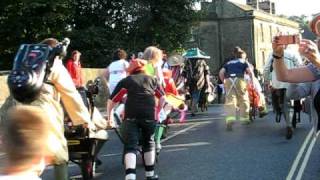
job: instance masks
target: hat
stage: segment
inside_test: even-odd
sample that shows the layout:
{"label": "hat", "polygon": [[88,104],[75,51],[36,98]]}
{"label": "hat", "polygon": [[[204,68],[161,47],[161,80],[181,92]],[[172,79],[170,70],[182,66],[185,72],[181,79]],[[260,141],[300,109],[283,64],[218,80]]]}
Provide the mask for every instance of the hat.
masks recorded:
{"label": "hat", "polygon": [[209,57],[205,52],[202,51],[198,48],[190,48],[192,49],[188,49],[183,55],[185,57],[189,59],[210,59],[210,55]]}
{"label": "hat", "polygon": [[142,59],[133,59],[135,60],[131,60],[129,65],[128,70],[127,68],[128,73],[132,74],[139,71],[144,71],[144,68],[147,63],[147,61]]}
{"label": "hat", "polygon": [[173,55],[168,58],[167,63],[171,66],[178,66],[182,64],[183,64],[184,60],[184,59],[181,55],[175,54],[177,55]]}
{"label": "hat", "polygon": [[311,30],[316,36],[320,37],[320,14],[318,14],[311,20],[309,25]]}
{"label": "hat", "polygon": [[168,69],[164,69],[162,70],[164,79],[168,79],[172,78],[172,71]]}

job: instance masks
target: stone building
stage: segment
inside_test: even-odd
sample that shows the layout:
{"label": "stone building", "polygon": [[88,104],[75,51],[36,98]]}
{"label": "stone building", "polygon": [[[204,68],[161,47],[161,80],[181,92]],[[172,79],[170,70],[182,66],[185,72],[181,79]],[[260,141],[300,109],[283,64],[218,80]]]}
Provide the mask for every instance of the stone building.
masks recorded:
{"label": "stone building", "polygon": [[208,62],[214,75],[218,73],[220,67],[226,59],[230,58],[232,51],[235,46],[239,46],[246,51],[250,62],[256,65],[257,69],[261,72],[272,50],[272,44],[271,44],[273,36],[280,32],[283,34],[299,34],[299,24],[284,18],[275,15],[276,11],[275,7],[275,3],[269,0],[265,1],[247,0],[247,5],[238,4],[225,0],[212,0],[212,2],[202,2],[201,7],[202,19],[198,25],[192,28],[192,37],[188,45],[191,47],[198,47],[212,57]]}

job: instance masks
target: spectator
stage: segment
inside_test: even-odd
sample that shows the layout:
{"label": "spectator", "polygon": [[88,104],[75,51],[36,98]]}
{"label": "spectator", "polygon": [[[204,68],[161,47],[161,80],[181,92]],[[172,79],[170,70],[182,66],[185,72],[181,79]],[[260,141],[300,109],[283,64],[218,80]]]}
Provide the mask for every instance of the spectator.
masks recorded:
{"label": "spectator", "polygon": [[82,72],[82,68],[80,60],[81,53],[77,50],[76,50],[72,52],[72,54],[71,58],[67,60],[67,62],[66,66],[69,73],[78,91],[81,96],[86,107],[90,107],[89,106],[87,99],[86,91],[84,87],[84,80]]}
{"label": "spectator", "polygon": [[[291,123],[291,119],[289,111],[290,104],[290,100],[287,95],[287,89],[289,85],[288,83],[277,80],[276,73],[273,69],[273,68],[272,64],[274,60],[270,54],[269,60],[264,69],[265,88],[266,87],[270,88],[273,108],[276,113],[276,122],[280,122],[281,116],[283,113],[286,124],[286,139],[291,139],[292,137],[293,131]],[[298,54],[287,48],[283,53],[284,55],[284,61],[287,67],[291,69],[299,66],[302,64],[302,60],[299,54]]]}
{"label": "spectator", "polygon": [[77,89],[84,86],[84,81],[82,72],[80,59],[81,53],[77,50],[76,50],[72,52],[72,54],[71,58],[67,60],[67,64],[66,66],[69,73]]}
{"label": "spectator", "polygon": [[41,108],[33,106],[20,105],[10,109],[6,114],[7,115],[7,119],[0,132],[3,134],[3,147],[5,155],[5,161],[2,165],[2,172],[0,172],[0,180],[18,179],[35,180],[40,180],[39,176],[40,176],[49,160],[52,158],[47,146],[50,136],[52,131],[50,125],[47,121],[47,116]]}

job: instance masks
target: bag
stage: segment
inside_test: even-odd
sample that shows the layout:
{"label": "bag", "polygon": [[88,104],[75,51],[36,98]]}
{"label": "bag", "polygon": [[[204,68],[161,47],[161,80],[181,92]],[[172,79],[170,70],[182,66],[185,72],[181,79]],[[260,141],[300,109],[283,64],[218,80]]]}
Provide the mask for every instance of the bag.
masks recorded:
{"label": "bag", "polygon": [[63,42],[59,43],[57,47],[53,48],[46,44],[25,44],[21,45],[15,57],[14,62],[13,68],[8,77],[7,82],[11,95],[18,101],[22,103],[30,103],[38,98],[42,89],[43,83],[47,81],[47,77],[50,73],[50,69],[56,56],[65,56],[67,47],[70,42],[70,40],[66,38]]}

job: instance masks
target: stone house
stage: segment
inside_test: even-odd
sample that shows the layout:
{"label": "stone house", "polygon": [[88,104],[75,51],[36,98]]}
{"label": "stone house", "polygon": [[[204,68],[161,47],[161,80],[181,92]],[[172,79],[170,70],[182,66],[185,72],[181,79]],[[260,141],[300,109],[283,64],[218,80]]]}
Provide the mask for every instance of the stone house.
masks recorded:
{"label": "stone house", "polygon": [[230,58],[232,51],[235,46],[239,46],[246,51],[250,62],[256,65],[256,68],[261,72],[272,50],[272,44],[271,44],[273,36],[280,32],[283,34],[299,34],[299,24],[290,20],[275,15],[275,4],[269,0],[265,1],[247,0],[247,5],[239,4],[224,0],[212,0],[212,2],[202,2],[201,9],[202,18],[199,24],[191,29],[192,37],[187,45],[190,47],[198,47],[208,54],[212,58],[207,62],[210,66],[212,74],[216,75],[226,59]]}

